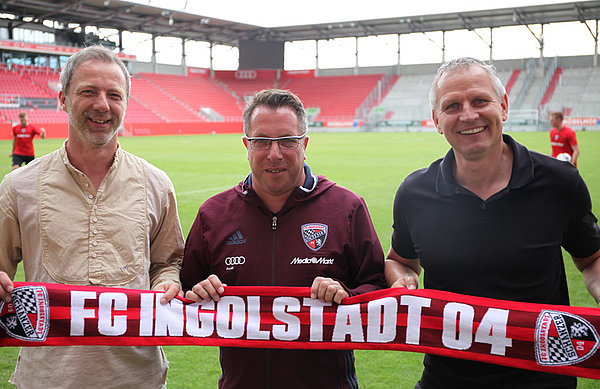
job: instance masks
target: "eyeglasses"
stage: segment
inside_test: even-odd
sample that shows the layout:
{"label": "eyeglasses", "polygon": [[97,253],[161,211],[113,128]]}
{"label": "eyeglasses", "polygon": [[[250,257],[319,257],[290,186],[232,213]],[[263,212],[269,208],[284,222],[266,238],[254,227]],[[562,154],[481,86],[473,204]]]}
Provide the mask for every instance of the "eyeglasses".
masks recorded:
{"label": "eyeglasses", "polygon": [[306,134],[298,136],[288,136],[276,138],[262,137],[244,137],[250,143],[250,147],[254,150],[261,151],[269,150],[273,141],[276,141],[278,145],[281,150],[292,150],[298,148],[302,139],[305,138]]}

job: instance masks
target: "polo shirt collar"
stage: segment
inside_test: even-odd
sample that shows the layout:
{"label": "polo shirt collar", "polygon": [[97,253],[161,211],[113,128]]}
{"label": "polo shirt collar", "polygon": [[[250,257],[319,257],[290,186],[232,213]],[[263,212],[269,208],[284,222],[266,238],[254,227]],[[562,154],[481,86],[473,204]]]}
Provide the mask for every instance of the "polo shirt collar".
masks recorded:
{"label": "polo shirt collar", "polygon": [[[509,190],[520,188],[530,182],[534,177],[534,171],[532,159],[528,149],[514,140],[511,136],[503,133],[503,141],[509,145],[513,152],[513,162],[511,176],[508,186]],[[452,147],[441,161],[436,180],[436,189],[441,195],[448,196],[465,191],[467,190],[457,184],[454,174],[455,156]]]}

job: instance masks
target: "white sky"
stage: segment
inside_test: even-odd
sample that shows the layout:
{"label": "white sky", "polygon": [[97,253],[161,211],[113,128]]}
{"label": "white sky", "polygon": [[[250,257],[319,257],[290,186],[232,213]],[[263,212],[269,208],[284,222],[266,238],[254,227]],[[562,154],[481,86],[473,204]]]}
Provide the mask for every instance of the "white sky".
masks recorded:
{"label": "white sky", "polygon": [[[207,1],[203,0],[134,0],[133,2],[160,7],[186,11],[209,17],[266,27],[319,23],[329,23],[450,12],[505,8],[517,6],[563,3],[563,1],[505,0],[501,2],[485,0],[422,0],[418,1],[366,0],[303,0],[299,2],[272,0]],[[340,68],[355,67],[357,59],[355,53],[357,43],[355,37],[318,41],[319,64],[315,58],[317,52],[315,41],[287,42],[285,48],[285,70],[324,68]],[[594,54],[594,41],[589,31],[582,22],[544,25],[544,57]],[[524,25],[493,29],[493,59],[540,57],[539,42]],[[400,64],[437,63],[442,62],[442,32],[403,34],[400,39]],[[490,59],[489,46],[490,29],[477,29],[476,33],[462,30],[445,33],[445,60],[463,56],[470,56],[485,60]],[[393,65],[398,63],[398,35],[358,38],[358,66],[374,66]],[[151,57],[151,40],[148,34],[124,34],[124,52],[136,55],[138,60],[149,62]],[[160,37],[156,39],[158,63],[181,64],[181,39]],[[186,65],[206,68],[210,66],[209,44],[205,42],[187,42],[186,47]],[[213,51],[213,69],[218,70],[237,70],[238,49],[225,46],[214,46]],[[529,26],[538,38],[541,34],[541,25]],[[587,24],[593,32],[597,29],[594,21]],[[115,32],[107,31],[105,35],[114,37]]]}

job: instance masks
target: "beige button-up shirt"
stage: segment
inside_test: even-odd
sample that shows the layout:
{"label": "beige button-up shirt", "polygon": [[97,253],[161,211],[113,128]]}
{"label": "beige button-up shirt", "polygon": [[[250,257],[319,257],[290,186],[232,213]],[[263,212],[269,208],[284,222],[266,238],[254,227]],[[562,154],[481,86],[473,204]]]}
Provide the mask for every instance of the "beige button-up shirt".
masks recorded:
{"label": "beige button-up shirt", "polygon": [[[162,283],[179,282],[180,261],[183,254],[184,240],[178,216],[173,185],[165,173],[142,159],[124,151],[119,146],[112,165],[97,191],[85,175],[70,164],[64,145],[60,149],[6,175],[0,186],[0,269],[14,278],[18,263],[22,261],[27,281],[146,289],[155,288]],[[168,363],[160,347],[86,346],[36,347],[22,348],[11,382],[22,388],[97,388],[159,388],[165,381]]]}

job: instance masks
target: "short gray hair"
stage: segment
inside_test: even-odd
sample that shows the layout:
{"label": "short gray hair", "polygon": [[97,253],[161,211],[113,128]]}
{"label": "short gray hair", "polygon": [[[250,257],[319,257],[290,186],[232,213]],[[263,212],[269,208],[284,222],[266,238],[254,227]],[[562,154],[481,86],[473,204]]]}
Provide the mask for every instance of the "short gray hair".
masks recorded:
{"label": "short gray hair", "polygon": [[483,61],[468,57],[464,57],[445,62],[438,70],[436,76],[433,81],[429,94],[429,100],[431,108],[434,112],[436,109],[437,87],[441,78],[450,73],[459,69],[466,69],[472,66],[478,66],[487,72],[494,89],[500,101],[502,101],[506,92],[505,88],[502,83],[497,74],[496,69],[493,65],[484,63]]}
{"label": "short gray hair", "polygon": [[80,65],[89,60],[97,60],[103,62],[117,64],[123,73],[126,83],[126,90],[127,98],[129,98],[131,85],[130,75],[124,63],[115,53],[104,47],[99,45],[94,45],[82,49],[70,57],[68,59],[60,74],[60,81],[63,93],[66,95],[68,91],[73,75]]}
{"label": "short gray hair", "polygon": [[302,102],[298,96],[288,90],[276,89],[266,89],[258,92],[249,100],[244,110],[243,117],[244,134],[248,137],[250,129],[250,122],[254,109],[260,106],[266,106],[274,109],[282,107],[291,107],[295,112],[298,119],[298,127],[301,134],[305,134],[308,129],[308,122],[306,112]]}

